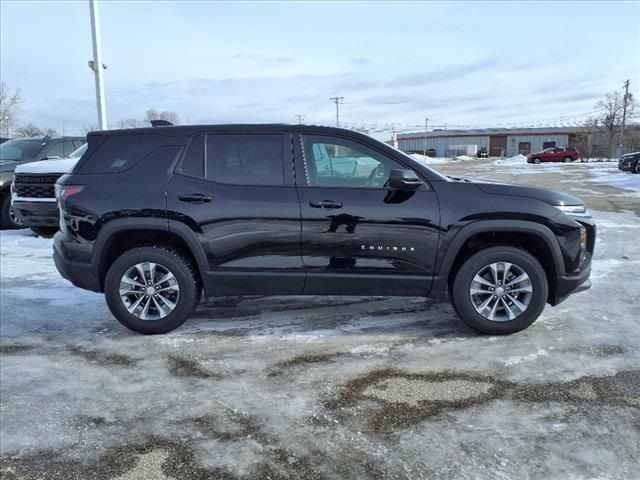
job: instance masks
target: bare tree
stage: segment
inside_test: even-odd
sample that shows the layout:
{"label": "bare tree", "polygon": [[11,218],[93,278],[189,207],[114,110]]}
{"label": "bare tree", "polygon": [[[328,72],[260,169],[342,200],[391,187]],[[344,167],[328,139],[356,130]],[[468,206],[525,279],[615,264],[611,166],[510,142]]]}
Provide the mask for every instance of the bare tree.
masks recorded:
{"label": "bare tree", "polygon": [[90,132],[95,131],[99,129],[97,125],[93,124],[83,124],[82,128],[81,129],[82,135],[85,136]]}
{"label": "bare tree", "polygon": [[571,136],[571,146],[575,147],[580,153],[580,162],[588,162],[591,155],[591,148],[590,137],[589,133],[585,131],[577,133]]}
{"label": "bare tree", "polygon": [[122,129],[133,128],[149,127],[152,120],[166,120],[175,125],[179,124],[179,118],[176,112],[164,111],[160,112],[155,109],[149,109],[145,112],[145,116],[143,120],[139,120],[132,118],[118,121],[118,127]]}
{"label": "bare tree", "polygon": [[42,129],[38,127],[32,123],[29,123],[16,128],[15,132],[18,137],[31,137],[48,136],[52,137],[60,135],[56,130],[52,128]]}
{"label": "bare tree", "polygon": [[19,127],[14,131],[18,137],[34,137],[43,136],[43,131],[38,127],[32,123],[27,124]]}
{"label": "bare tree", "polygon": [[148,124],[150,124],[151,120],[165,120],[170,122],[175,125],[179,123],[179,118],[176,112],[170,111],[165,111],[159,112],[155,109],[150,109],[146,111],[146,112],[144,121]]}
{"label": "bare tree", "polygon": [[22,100],[21,93],[19,88],[12,92],[4,82],[0,82],[0,129],[8,135],[9,131],[17,122]]}
{"label": "bare tree", "polygon": [[59,136],[59,135],[58,131],[52,128],[48,128],[43,131],[43,135],[46,136],[52,137]]}
{"label": "bare tree", "polygon": [[[608,93],[603,100],[599,101],[596,105],[596,109],[600,111],[600,115],[595,120],[595,125],[603,135],[605,143],[606,151],[611,158],[613,155],[617,137],[622,127],[624,104],[624,96],[617,92]],[[631,119],[635,117],[637,110],[637,102],[630,93],[626,101],[626,115],[627,123]]]}

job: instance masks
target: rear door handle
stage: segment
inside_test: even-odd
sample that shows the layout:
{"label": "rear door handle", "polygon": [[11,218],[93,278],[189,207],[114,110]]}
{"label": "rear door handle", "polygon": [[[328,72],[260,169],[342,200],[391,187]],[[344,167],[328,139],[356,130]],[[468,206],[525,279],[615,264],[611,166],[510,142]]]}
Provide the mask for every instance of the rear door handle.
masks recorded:
{"label": "rear door handle", "polygon": [[196,194],[185,195],[181,195],[177,198],[183,202],[200,204],[205,203],[209,203],[213,200],[212,197],[205,194],[195,193]]}
{"label": "rear door handle", "polygon": [[321,201],[310,201],[309,204],[312,208],[338,209],[342,207],[344,203],[330,200],[323,200]]}

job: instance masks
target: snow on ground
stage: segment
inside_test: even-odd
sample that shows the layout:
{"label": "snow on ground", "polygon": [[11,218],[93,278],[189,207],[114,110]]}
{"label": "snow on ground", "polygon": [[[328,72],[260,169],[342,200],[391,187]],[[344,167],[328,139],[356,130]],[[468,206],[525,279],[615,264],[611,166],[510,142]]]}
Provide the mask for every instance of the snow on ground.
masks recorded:
{"label": "snow on ground", "polygon": [[454,161],[450,158],[440,157],[431,157],[415,153],[410,155],[411,157],[419,162],[427,165],[436,164],[442,164]]}
{"label": "snow on ground", "polygon": [[[458,320],[449,303],[417,298],[350,297],[253,297],[208,299],[184,326],[166,335],[141,336],[124,329],[110,314],[101,295],[79,290],[58,276],[51,258],[51,242],[25,231],[0,233],[0,437],[0,477],[14,478],[310,478],[534,478],[557,480],[568,478],[636,478],[640,417],[640,359],[637,275],[640,268],[638,198],[623,196],[625,211],[594,210],[599,233],[593,267],[593,288],[545,310],[533,327],[507,338],[478,335]],[[610,168],[573,166],[573,183],[582,187],[587,179],[616,173]],[[544,186],[547,179],[531,170],[514,167],[526,183]],[[477,167],[489,176],[509,168]],[[456,401],[441,400],[445,389],[453,391]],[[550,169],[553,179],[568,166]]]}
{"label": "snow on ground", "polygon": [[60,277],[51,260],[53,240],[37,236],[30,230],[24,229],[22,230],[6,230],[0,231],[0,273],[3,280],[25,278],[32,278],[36,275],[41,278]]}
{"label": "snow on ground", "polygon": [[515,156],[503,159],[501,159],[494,161],[494,164],[499,165],[509,165],[507,166],[515,165],[519,165],[526,164],[527,160],[526,156],[520,154]]}
{"label": "snow on ground", "polygon": [[635,194],[640,194],[640,175],[620,171],[616,167],[596,169],[591,170],[592,178],[588,181],[618,188],[635,191]]}

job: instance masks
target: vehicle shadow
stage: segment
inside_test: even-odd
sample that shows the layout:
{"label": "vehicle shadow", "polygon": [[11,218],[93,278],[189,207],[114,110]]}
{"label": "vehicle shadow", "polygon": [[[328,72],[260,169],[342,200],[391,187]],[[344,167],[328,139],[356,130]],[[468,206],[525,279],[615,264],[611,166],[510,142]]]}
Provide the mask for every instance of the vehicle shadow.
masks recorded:
{"label": "vehicle shadow", "polygon": [[479,334],[465,325],[457,316],[448,302],[414,297],[378,297],[298,296],[254,297],[227,297],[204,300],[191,317],[178,331],[185,333],[203,332],[228,336],[335,335],[384,335],[439,338],[458,337],[475,337]]}

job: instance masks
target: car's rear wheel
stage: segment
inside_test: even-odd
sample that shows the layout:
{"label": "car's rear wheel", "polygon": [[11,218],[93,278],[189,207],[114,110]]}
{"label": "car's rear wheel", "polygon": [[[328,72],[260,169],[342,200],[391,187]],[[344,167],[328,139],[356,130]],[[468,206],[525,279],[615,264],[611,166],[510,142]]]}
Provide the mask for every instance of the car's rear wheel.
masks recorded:
{"label": "car's rear wheel", "polygon": [[170,248],[145,246],[129,250],[116,259],[109,269],[105,281],[105,297],[110,310],[117,320],[131,330],[145,334],[166,333],[178,327],[187,320],[200,301],[201,287],[193,265],[184,255]]}
{"label": "car's rear wheel", "polygon": [[573,161],[572,157],[568,156],[563,159],[564,163],[571,163]]}
{"label": "car's rear wheel", "polygon": [[539,164],[541,163],[541,159],[537,157],[533,159],[533,163],[535,164]]}
{"label": "car's rear wheel", "polygon": [[11,198],[9,194],[5,193],[1,195],[0,202],[0,224],[2,228],[11,229],[18,229],[23,227],[21,220],[16,216],[12,206],[11,205]]}
{"label": "car's rear wheel", "polygon": [[543,311],[548,295],[548,285],[545,272],[538,260],[525,250],[508,246],[499,246],[484,249],[466,259],[457,272],[452,284],[452,299],[454,308],[462,320],[471,327],[483,333],[492,334],[508,334],[520,331],[531,325]]}

